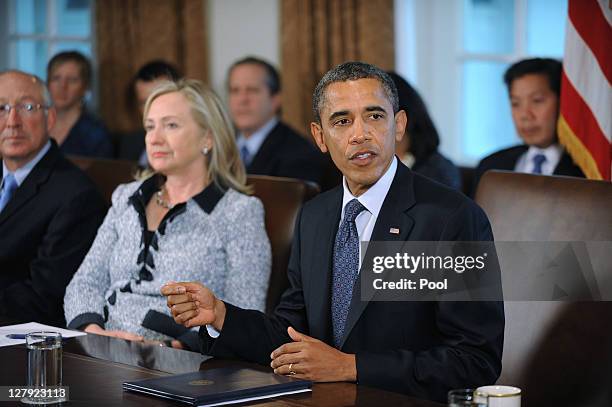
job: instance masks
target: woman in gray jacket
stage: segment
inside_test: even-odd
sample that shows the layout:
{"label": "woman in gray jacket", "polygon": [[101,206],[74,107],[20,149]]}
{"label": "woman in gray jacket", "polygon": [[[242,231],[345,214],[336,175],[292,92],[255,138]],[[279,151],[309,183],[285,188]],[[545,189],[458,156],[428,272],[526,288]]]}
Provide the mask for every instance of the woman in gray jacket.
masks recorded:
{"label": "woman in gray jacket", "polygon": [[166,82],[158,87],[147,100],[144,117],[147,155],[153,174],[143,180],[119,186],[113,194],[111,207],[88,254],[66,290],[64,308],[69,328],[83,329],[87,332],[135,340],[147,339],[170,343],[174,346],[193,348],[197,342],[196,332],[187,330],[174,323],[159,288],[169,281],[200,281],[218,292],[223,299],[242,307],[263,310],[271,266],[270,244],[264,228],[264,211],[261,203],[256,197],[249,197],[245,171],[239,157],[230,120],[216,95],[197,81],[184,80],[177,82]]}

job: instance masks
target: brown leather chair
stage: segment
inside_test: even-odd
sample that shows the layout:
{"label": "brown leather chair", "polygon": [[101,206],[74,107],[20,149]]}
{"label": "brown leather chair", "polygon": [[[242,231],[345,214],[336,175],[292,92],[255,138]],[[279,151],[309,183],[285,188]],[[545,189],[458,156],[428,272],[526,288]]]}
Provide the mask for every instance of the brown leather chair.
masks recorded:
{"label": "brown leather chair", "polygon": [[[612,302],[606,300],[600,302],[575,302],[566,304],[561,312],[542,339],[525,369],[520,386],[524,390],[522,398],[522,406],[544,406],[567,407],[583,406],[596,407],[612,407],[612,331]],[[564,352],[560,356],[560,349]]]}
{"label": "brown leather chair", "polygon": [[266,302],[266,312],[271,313],[278,303],[283,292],[288,286],[287,269],[294,231],[295,221],[303,203],[316,195],[319,191],[318,186],[313,183],[295,179],[258,175],[249,175],[248,184],[254,187],[253,195],[259,198],[264,205],[266,230],[271,243],[272,253],[272,268]]}
{"label": "brown leather chair", "polygon": [[69,156],[68,159],[85,172],[94,182],[97,186],[100,192],[110,207],[112,193],[119,184],[126,183],[133,181],[137,170],[137,164],[131,161],[102,159],[74,156]]}
{"label": "brown leather chair", "polygon": [[[608,182],[587,180],[578,178],[524,174],[502,171],[488,171],[482,178],[477,189],[475,200],[486,212],[492,225],[495,241],[612,241],[612,184]],[[564,303],[548,301],[505,301],[506,321],[505,340],[501,376],[497,383],[510,384],[519,384],[527,363],[533,356],[534,347],[541,339],[563,307]],[[560,348],[555,357],[564,357]]]}

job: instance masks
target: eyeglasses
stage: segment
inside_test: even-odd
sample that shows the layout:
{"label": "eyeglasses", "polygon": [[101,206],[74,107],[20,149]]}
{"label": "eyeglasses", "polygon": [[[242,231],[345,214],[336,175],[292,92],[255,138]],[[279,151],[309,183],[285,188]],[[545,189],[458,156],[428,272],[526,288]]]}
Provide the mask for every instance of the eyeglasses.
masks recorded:
{"label": "eyeglasses", "polygon": [[6,118],[9,114],[12,109],[15,109],[16,113],[22,116],[31,116],[40,110],[46,109],[49,107],[41,104],[23,103],[21,104],[12,105],[8,104],[4,104],[0,105],[0,118]]}

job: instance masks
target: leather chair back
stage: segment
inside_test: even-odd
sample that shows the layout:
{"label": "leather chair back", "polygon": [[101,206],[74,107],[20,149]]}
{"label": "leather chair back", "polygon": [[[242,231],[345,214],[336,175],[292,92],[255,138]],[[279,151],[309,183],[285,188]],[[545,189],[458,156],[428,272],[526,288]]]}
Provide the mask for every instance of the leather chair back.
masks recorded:
{"label": "leather chair back", "polygon": [[[552,176],[543,176],[502,171],[488,171],[482,178],[477,188],[475,200],[486,212],[492,225],[495,241],[612,241],[612,184],[608,182],[587,180],[579,178]],[[532,359],[534,349],[559,313],[565,303],[549,301],[505,301],[506,321],[505,338],[501,377],[497,383],[510,384],[520,384],[528,360]],[[562,349],[551,353],[556,357],[563,358]]]}
{"label": "leather chair back", "polygon": [[96,185],[109,206],[110,206],[112,193],[119,184],[131,182],[135,180],[135,176],[137,169],[137,164],[131,161],[103,159],[75,156],[69,156],[68,159],[87,174]]}
{"label": "leather chair back", "polygon": [[254,187],[253,195],[259,198],[264,205],[266,230],[271,243],[272,253],[272,268],[266,303],[266,312],[271,313],[278,303],[282,294],[288,286],[287,269],[296,219],[303,203],[316,195],[319,191],[318,186],[313,183],[296,179],[257,175],[249,175],[248,184]]}

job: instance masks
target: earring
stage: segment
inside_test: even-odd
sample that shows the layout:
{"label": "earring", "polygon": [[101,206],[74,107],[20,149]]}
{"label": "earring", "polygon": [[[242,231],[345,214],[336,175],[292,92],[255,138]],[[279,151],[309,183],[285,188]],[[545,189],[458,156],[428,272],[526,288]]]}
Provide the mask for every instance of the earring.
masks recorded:
{"label": "earring", "polygon": [[202,151],[203,155],[206,155],[204,156],[208,155],[209,149],[208,147],[204,147]]}

